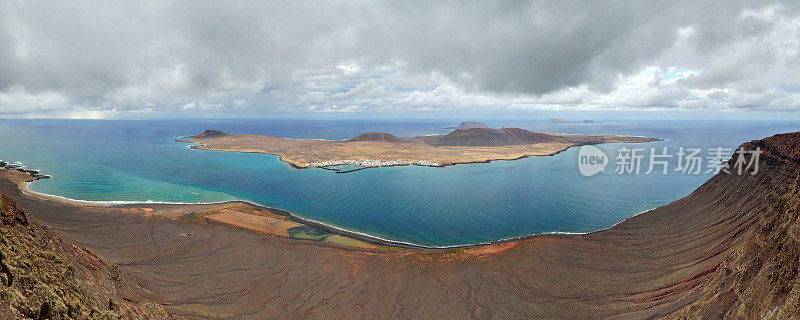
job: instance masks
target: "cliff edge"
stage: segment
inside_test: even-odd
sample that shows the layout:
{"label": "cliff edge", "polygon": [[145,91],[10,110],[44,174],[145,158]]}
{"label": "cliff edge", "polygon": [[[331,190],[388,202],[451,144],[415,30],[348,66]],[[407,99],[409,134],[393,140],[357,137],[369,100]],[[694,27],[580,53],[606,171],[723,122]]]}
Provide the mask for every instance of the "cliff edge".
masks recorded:
{"label": "cliff edge", "polygon": [[[704,285],[704,291],[701,297],[678,312],[675,317],[682,319],[800,319],[800,282],[797,277],[800,264],[800,132],[777,135],[743,144],[741,148],[748,150],[761,149],[763,153],[760,159],[762,167],[757,175],[752,176],[718,175],[709,182],[723,183],[723,178],[737,178],[744,183],[727,182],[731,193],[753,198],[747,194],[758,194],[760,199],[768,204],[763,209],[752,211],[755,223],[743,243],[733,246],[726,257]],[[732,167],[736,157],[727,163]]]}

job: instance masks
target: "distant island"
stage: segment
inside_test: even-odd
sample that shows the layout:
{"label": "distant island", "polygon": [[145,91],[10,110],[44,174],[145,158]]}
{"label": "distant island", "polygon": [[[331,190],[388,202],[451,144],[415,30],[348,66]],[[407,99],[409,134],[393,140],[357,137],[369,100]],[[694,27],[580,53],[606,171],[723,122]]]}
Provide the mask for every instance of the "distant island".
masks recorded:
{"label": "distant island", "polygon": [[603,122],[592,120],[588,120],[576,121],[559,118],[552,118],[547,120],[547,123],[601,123]]}
{"label": "distant island", "polygon": [[[574,146],[607,143],[637,143],[661,140],[656,138],[615,135],[574,135],[534,132],[517,128],[494,129],[490,128],[459,128],[447,134],[405,138],[398,137],[388,133],[368,132],[347,140],[294,139],[263,135],[241,134],[229,134],[215,130],[210,130],[177,142],[198,143],[189,148],[207,150],[272,154],[297,168],[310,168],[315,167],[329,169],[340,172],[347,172],[372,167],[415,165],[438,167],[457,164],[485,162],[496,160],[512,160],[533,156],[552,155]],[[356,168],[342,169],[343,166],[353,166]]]}
{"label": "distant island", "polygon": [[489,126],[485,124],[480,122],[468,121],[464,121],[457,127],[447,127],[444,129],[465,129],[484,128],[489,128]]}

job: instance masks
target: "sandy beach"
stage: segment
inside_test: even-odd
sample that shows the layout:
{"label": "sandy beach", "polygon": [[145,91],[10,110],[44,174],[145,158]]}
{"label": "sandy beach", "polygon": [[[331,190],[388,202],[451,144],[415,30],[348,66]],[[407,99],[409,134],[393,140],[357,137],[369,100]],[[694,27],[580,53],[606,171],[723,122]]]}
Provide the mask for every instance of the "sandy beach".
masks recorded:
{"label": "sandy beach", "polygon": [[[159,216],[179,220],[188,220],[201,221],[205,223],[218,223],[224,225],[275,236],[290,237],[288,230],[311,224],[317,227],[317,231],[325,234],[321,241],[346,246],[368,249],[375,249],[381,246],[397,246],[391,242],[365,235],[360,236],[354,233],[312,222],[306,222],[302,219],[282,210],[269,208],[242,201],[230,201],[214,203],[192,204],[184,204],[149,202],[109,201],[93,201],[77,200],[53,195],[45,194],[30,190],[29,186],[38,179],[29,174],[15,170],[0,168],[0,177],[10,180],[15,182],[20,193],[28,197],[44,201],[61,203],[69,206],[114,208],[124,212],[141,213],[148,217]],[[334,231],[337,235],[325,231]]]}

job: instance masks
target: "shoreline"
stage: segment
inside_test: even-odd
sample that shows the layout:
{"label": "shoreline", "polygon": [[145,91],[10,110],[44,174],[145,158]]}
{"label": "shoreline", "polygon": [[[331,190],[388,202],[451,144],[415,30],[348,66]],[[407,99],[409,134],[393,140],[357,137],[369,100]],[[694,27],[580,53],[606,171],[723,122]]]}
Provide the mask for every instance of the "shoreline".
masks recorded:
{"label": "shoreline", "polygon": [[615,223],[608,227],[588,232],[549,231],[549,232],[529,234],[476,243],[441,246],[432,246],[403,241],[387,239],[361,232],[350,230],[299,216],[287,210],[267,206],[246,200],[234,200],[214,202],[203,202],[193,203],[157,201],[98,201],[74,199],[62,196],[38,192],[30,189],[30,183],[40,180],[27,173],[35,180],[29,181],[19,181],[17,185],[21,193],[28,196],[50,201],[54,201],[71,205],[90,207],[94,206],[101,207],[116,207],[125,208],[129,206],[146,205],[155,205],[196,206],[222,204],[234,204],[239,203],[266,210],[285,217],[291,221],[325,232],[365,242],[370,244],[382,246],[409,249],[436,250],[467,249],[502,244],[537,238],[556,237],[575,237],[593,234],[608,230],[634,217],[656,209],[652,208],[632,215]]}

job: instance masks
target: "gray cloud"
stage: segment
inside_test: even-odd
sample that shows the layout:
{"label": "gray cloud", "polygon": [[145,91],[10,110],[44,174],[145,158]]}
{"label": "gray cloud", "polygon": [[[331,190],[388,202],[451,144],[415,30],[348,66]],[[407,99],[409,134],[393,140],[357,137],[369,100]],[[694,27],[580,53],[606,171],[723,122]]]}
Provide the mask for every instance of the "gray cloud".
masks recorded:
{"label": "gray cloud", "polygon": [[[6,1],[0,4],[0,116],[34,114],[67,115],[158,111],[183,112],[223,110],[368,111],[571,108],[596,110],[606,108],[729,109],[793,111],[799,108],[800,14],[794,2],[731,1],[608,1],[598,2],[560,1],[384,2],[378,1],[304,2],[246,2],[192,1],[131,3]],[[674,76],[674,70],[698,71]]]}

